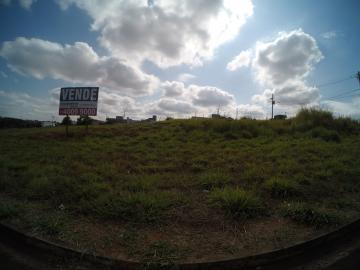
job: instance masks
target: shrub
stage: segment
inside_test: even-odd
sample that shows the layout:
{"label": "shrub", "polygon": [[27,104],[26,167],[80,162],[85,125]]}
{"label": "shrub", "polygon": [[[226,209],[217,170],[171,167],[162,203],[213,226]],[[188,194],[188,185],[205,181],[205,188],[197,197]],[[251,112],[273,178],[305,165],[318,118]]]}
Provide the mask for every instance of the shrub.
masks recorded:
{"label": "shrub", "polygon": [[283,198],[287,197],[292,196],[298,193],[297,186],[295,182],[285,179],[277,177],[273,177],[266,181],[264,185],[267,190],[270,191],[272,197],[279,197]]}
{"label": "shrub", "polygon": [[263,211],[260,201],[257,197],[250,193],[246,191],[239,188],[235,188],[235,189],[227,187],[223,189],[215,189],[211,192],[209,196],[210,202],[218,206],[219,206],[229,214],[233,216],[250,217],[255,216],[259,214]]}
{"label": "shrub", "polygon": [[329,130],[325,128],[321,127],[317,127],[313,129],[312,129],[311,133],[312,137],[316,138],[320,138],[326,141],[330,141],[339,142],[341,141],[340,135],[335,131],[333,130]]}
{"label": "shrub", "polygon": [[331,112],[315,108],[302,108],[297,114],[294,120],[295,124],[301,129],[304,131],[304,130],[315,127],[321,126],[327,128],[335,127],[334,126],[334,118]]}
{"label": "shrub", "polygon": [[335,225],[340,223],[341,219],[338,214],[332,211],[321,209],[317,209],[302,203],[292,203],[294,204],[289,204],[285,206],[282,210],[283,215],[290,218],[295,221],[303,224],[315,226],[317,228],[331,225]]}
{"label": "shrub", "polygon": [[230,182],[230,176],[224,173],[218,172],[216,173],[207,173],[200,176],[199,180],[200,186],[204,189],[211,190],[215,188],[219,188],[223,187]]}
{"label": "shrub", "polygon": [[21,212],[21,206],[18,204],[11,204],[7,202],[1,202],[0,205],[0,220],[14,217],[19,216],[19,215]]}

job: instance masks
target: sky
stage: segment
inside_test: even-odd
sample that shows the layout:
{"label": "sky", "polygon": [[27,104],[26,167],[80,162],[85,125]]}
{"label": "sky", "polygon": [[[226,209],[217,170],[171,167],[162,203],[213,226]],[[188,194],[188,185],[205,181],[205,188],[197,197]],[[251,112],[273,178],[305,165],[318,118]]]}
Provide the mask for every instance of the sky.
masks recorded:
{"label": "sky", "polygon": [[229,117],[247,117],[266,119],[271,117],[271,95],[275,98],[274,114],[285,114],[291,117],[302,107],[317,107],[331,111],[340,116],[348,116],[360,119],[360,84],[355,75],[360,71],[359,54],[360,42],[358,13],[360,9],[360,2],[356,0],[270,0],[91,0],[0,0],[0,116],[43,120],[62,119],[58,114],[60,87],[93,86],[99,87],[98,120],[123,115],[134,119],[147,118],[155,114],[162,118],[168,117],[183,118],[194,116],[207,116],[216,112]]}

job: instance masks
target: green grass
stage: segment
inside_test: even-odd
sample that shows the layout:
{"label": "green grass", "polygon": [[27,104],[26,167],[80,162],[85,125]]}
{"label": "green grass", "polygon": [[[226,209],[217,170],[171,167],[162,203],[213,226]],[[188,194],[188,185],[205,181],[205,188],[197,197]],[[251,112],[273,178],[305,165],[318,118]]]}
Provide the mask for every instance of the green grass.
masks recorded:
{"label": "green grass", "polygon": [[337,225],[341,223],[341,219],[345,219],[340,214],[333,210],[322,209],[302,203],[288,203],[282,210],[283,215],[295,221],[306,225],[315,226],[316,228],[320,228],[326,226]]}
{"label": "green grass", "polygon": [[211,190],[215,188],[220,188],[225,186],[230,183],[230,176],[227,174],[219,172],[215,172],[217,173],[205,173],[203,174],[198,178],[199,184],[201,188],[207,190]]}
{"label": "green grass", "polygon": [[293,196],[299,193],[298,186],[294,181],[292,181],[279,177],[272,177],[264,183],[265,188],[271,195],[272,196],[276,198],[284,198]]}
{"label": "green grass", "polygon": [[[202,226],[209,228],[218,221],[235,222],[233,217],[240,217],[240,221],[261,222],[271,215],[279,215],[279,208],[288,222],[299,222],[311,228],[340,225],[359,216],[360,178],[360,123],[348,118],[336,118],[327,112],[311,109],[302,109],[295,118],[280,121],[262,120],[195,119],[118,125],[90,126],[86,137],[84,127],[70,126],[71,137],[66,137],[64,127],[48,129],[12,129],[0,130],[0,195],[33,207],[38,207],[42,217],[37,223],[28,215],[29,209],[11,204],[0,204],[0,218],[9,221],[22,219],[24,223],[29,224],[39,232],[57,237],[67,230],[67,224],[82,217],[108,224],[121,224],[128,227],[135,224],[150,231],[154,228],[175,225],[182,229]],[[61,204],[65,205],[67,218],[62,217],[56,218],[51,215]],[[283,210],[283,202],[294,200],[304,202],[304,206],[293,205]],[[309,210],[309,204],[317,207]]]}
{"label": "green grass", "polygon": [[226,212],[233,216],[238,217],[253,217],[258,215],[264,211],[264,207],[261,202],[260,199],[255,196],[251,193],[246,191],[239,188],[231,188],[227,187],[223,189],[216,189],[211,192],[209,196],[209,199],[211,203],[222,208]]}

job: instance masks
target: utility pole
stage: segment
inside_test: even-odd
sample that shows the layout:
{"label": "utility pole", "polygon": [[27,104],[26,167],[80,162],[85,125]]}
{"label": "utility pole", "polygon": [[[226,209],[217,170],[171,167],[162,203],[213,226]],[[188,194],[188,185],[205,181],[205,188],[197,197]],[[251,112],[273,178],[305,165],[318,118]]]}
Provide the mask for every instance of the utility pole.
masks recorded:
{"label": "utility pole", "polygon": [[274,118],[273,113],[273,109],[275,102],[274,96],[272,93],[272,96],[270,100],[271,100],[272,110],[272,114],[271,119],[273,119]]}
{"label": "utility pole", "polygon": [[217,115],[220,115],[220,105],[219,103],[217,110]]}
{"label": "utility pole", "polygon": [[360,71],[358,71],[356,75],[356,77],[358,80],[359,82],[359,86],[360,84]]}

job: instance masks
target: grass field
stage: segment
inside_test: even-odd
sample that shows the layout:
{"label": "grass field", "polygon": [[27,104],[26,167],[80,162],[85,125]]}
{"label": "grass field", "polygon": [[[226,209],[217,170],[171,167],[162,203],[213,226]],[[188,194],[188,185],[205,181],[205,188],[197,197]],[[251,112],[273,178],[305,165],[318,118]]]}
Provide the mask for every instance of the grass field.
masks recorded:
{"label": "grass field", "polygon": [[346,118],[334,118],[329,112],[311,110],[302,110],[294,119],[273,121],[212,119],[196,120],[175,120],[153,123],[91,126],[87,135],[84,127],[70,127],[71,137],[65,137],[65,128],[12,129],[0,130],[0,220],[11,223],[32,234],[87,251],[109,256],[143,261],[147,266],[153,263],[170,264],[174,262],[212,260],[241,256],[287,246],[312,237],[358,218],[360,210],[360,123]]}

